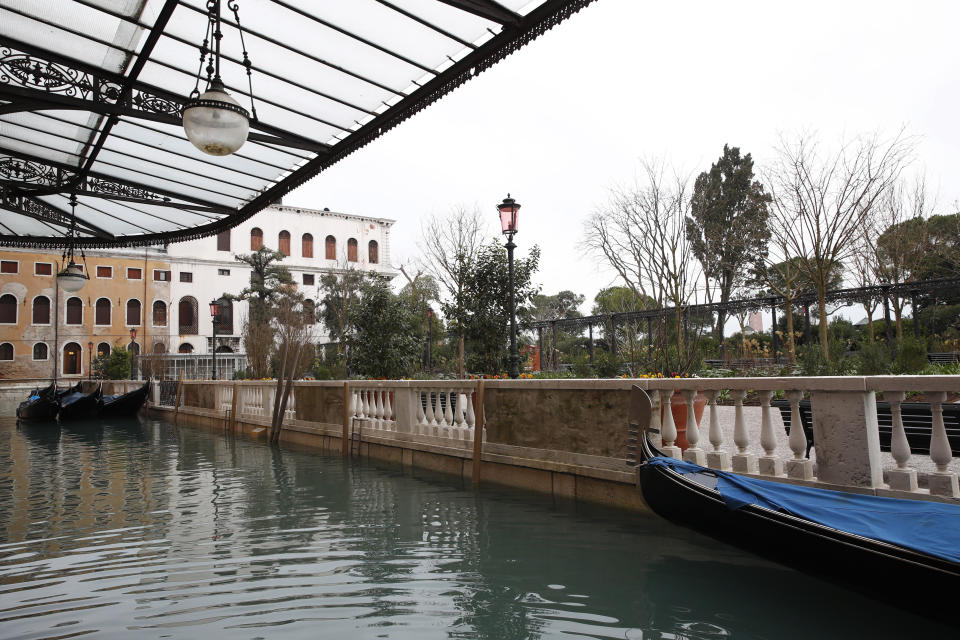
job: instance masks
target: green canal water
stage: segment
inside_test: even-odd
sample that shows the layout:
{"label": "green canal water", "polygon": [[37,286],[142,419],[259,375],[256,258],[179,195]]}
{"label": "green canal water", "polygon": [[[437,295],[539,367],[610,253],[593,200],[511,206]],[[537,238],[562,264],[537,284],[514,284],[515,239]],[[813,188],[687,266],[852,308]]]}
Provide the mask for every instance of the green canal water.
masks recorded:
{"label": "green canal water", "polygon": [[[0,422],[0,637],[5,638],[427,638],[874,638],[955,637],[954,631],[745,553],[650,516],[552,503],[549,498],[508,489],[474,489],[448,477],[262,444],[156,421],[28,427],[3,418]],[[922,589],[923,585],[877,585],[878,589]]]}

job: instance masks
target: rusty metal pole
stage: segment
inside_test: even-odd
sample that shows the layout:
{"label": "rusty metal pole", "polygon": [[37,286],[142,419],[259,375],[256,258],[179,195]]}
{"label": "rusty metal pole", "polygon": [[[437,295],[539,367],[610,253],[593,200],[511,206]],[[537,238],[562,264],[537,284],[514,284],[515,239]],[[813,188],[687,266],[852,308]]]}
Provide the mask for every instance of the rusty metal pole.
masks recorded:
{"label": "rusty metal pole", "polygon": [[343,406],[343,421],[341,451],[342,457],[349,457],[350,451],[350,445],[349,441],[350,433],[351,408],[350,407],[351,392],[349,382],[344,381]]}
{"label": "rusty metal pole", "polygon": [[484,380],[478,380],[475,395],[475,423],[473,436],[474,440],[472,474],[472,482],[475,486],[480,484],[482,456],[484,421]]}

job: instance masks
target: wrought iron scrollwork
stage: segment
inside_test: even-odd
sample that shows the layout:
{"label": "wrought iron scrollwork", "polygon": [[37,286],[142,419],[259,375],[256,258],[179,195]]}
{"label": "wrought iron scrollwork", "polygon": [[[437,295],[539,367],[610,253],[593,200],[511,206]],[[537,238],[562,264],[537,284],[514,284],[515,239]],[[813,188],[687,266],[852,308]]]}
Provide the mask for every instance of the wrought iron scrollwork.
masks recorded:
{"label": "wrought iron scrollwork", "polygon": [[0,156],[0,180],[39,186],[58,186],[70,180],[73,175],[58,168],[47,165],[41,162],[29,160],[8,156]]}
{"label": "wrought iron scrollwork", "polygon": [[146,189],[93,177],[84,180],[82,191],[87,193],[100,194],[106,196],[115,196],[145,200],[154,200],[160,202],[170,202],[170,198]]}
{"label": "wrought iron scrollwork", "polygon": [[134,110],[180,117],[183,102],[172,96],[163,96],[136,88],[127,100],[122,100],[122,85],[113,78],[78,69],[65,64],[48,60],[33,54],[24,53],[8,46],[0,46],[0,84],[14,85],[29,89],[37,89],[49,94],[57,94],[103,104],[116,105]]}

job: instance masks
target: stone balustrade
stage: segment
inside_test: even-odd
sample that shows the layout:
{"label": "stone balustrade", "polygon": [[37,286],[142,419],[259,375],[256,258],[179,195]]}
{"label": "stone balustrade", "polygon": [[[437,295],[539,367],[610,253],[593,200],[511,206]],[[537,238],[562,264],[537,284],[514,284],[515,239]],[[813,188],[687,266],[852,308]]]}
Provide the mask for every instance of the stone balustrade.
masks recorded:
{"label": "stone balustrade", "polygon": [[[787,482],[895,496],[960,500],[956,470],[959,465],[952,455],[941,410],[948,393],[960,392],[960,376],[883,376],[872,377],[562,380],[485,380],[483,454],[537,456],[582,468],[593,465],[606,477],[626,472],[627,416],[631,386],[646,389],[654,405],[652,426],[660,431],[663,453],[707,466]],[[298,381],[288,401],[283,428],[341,436],[347,416],[350,430],[382,442],[422,442],[456,451],[469,458],[477,421],[476,392],[478,382],[473,380],[415,381],[349,381],[345,410],[344,381]],[[231,407],[233,388],[237,389],[236,415],[240,421],[268,426],[273,407],[275,381],[221,382],[185,382],[184,405],[223,412]],[[931,406],[932,420],[929,454],[918,455],[911,452],[899,410],[906,397],[918,391]],[[795,427],[786,438],[779,410],[770,403],[775,396],[790,401],[793,425],[800,425],[800,401],[811,400],[815,446],[808,460],[805,430]],[[890,403],[893,422],[890,452],[881,452],[876,405],[878,392]],[[680,452],[672,411],[660,410],[676,395],[687,405],[686,436],[689,448]],[[706,396],[707,404],[700,424],[693,417],[698,391]]]}

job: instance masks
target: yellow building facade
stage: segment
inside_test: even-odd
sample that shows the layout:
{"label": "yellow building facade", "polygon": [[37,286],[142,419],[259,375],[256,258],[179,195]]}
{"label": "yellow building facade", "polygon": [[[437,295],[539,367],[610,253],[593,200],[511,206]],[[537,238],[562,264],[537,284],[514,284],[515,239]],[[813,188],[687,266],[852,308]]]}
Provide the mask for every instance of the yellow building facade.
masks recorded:
{"label": "yellow building facade", "polygon": [[167,339],[170,313],[170,264],[166,253],[155,249],[134,249],[99,250],[87,254],[84,267],[89,279],[80,291],[71,293],[58,288],[55,277],[63,262],[62,255],[41,250],[0,250],[0,378],[51,378],[55,367],[59,378],[82,378],[90,375],[92,360],[119,345],[141,352],[146,347],[150,352],[164,351]]}

